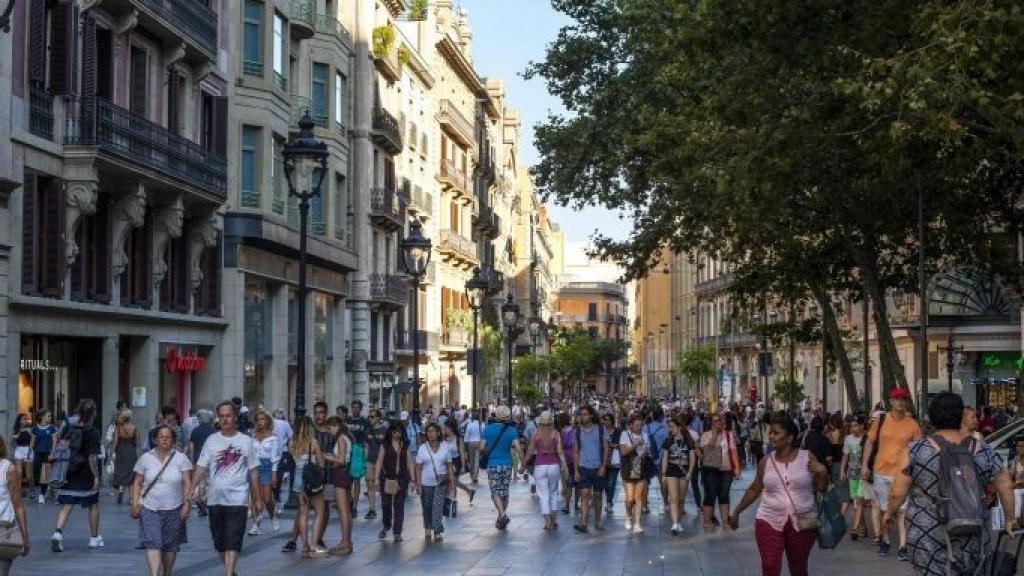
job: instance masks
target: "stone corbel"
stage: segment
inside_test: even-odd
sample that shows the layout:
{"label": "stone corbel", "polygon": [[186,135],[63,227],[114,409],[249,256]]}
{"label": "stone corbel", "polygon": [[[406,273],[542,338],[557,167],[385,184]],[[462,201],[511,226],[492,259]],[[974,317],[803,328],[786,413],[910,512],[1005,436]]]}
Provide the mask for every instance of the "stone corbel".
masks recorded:
{"label": "stone corbel", "polygon": [[212,72],[215,66],[215,62],[209,60],[205,60],[200,64],[192,67],[192,72],[193,84],[197,85]]}
{"label": "stone corbel", "polygon": [[164,257],[166,247],[169,240],[181,238],[184,221],[184,208],[182,199],[179,195],[173,202],[159,208],[154,215],[153,226],[152,267],[154,287],[158,287],[164,278],[168,267]]}
{"label": "stone corbel", "polygon": [[139,14],[137,10],[132,10],[123,14],[118,19],[115,25],[114,32],[115,36],[120,36],[125,34],[133,29],[137,26],[139,18]]}
{"label": "stone corbel", "polygon": [[65,222],[66,235],[65,240],[67,266],[73,265],[79,253],[79,248],[76,242],[77,230],[83,216],[89,216],[95,214],[98,196],[98,180],[67,180],[65,184],[66,201]]}
{"label": "stone corbel", "polygon": [[173,49],[170,53],[167,63],[166,68],[169,70],[176,64],[184,59],[186,52],[186,47],[184,43],[181,43]]}
{"label": "stone corbel", "polygon": [[205,249],[217,246],[217,219],[215,213],[197,219],[190,224],[188,232],[188,243],[190,270],[189,278],[191,291],[195,292],[200,288],[203,278],[203,274],[200,264],[202,253]]}
{"label": "stone corbel", "polygon": [[145,217],[146,201],[145,187],[140,183],[135,183],[131,191],[118,199],[113,207],[113,261],[112,266],[115,279],[120,277],[127,265],[127,255],[125,251],[125,244],[130,230],[143,226]]}

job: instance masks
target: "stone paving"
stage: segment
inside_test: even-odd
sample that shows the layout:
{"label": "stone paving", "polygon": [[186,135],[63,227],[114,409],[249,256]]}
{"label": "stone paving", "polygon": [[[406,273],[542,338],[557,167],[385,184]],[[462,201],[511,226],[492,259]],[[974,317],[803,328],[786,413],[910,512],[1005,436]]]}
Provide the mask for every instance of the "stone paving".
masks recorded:
{"label": "stone paving", "polygon": [[[467,506],[465,495],[460,492],[460,516],[447,523],[444,543],[425,543],[418,497],[407,501],[405,542],[377,541],[380,520],[356,520],[354,535],[354,554],[346,558],[302,559],[296,554],[281,554],[294,512],[286,510],[281,532],[273,533],[265,522],[263,536],[247,537],[238,569],[239,575],[300,575],[318,573],[401,574],[435,574],[477,576],[520,575],[660,575],[667,574],[753,576],[761,572],[751,526],[754,508],[745,513],[739,531],[703,533],[689,498],[684,537],[671,536],[669,516],[657,514],[661,507],[658,495],[651,498],[653,513],[645,520],[645,535],[627,535],[623,524],[622,494],[605,532],[580,535],[573,532],[571,516],[561,516],[559,532],[543,532],[537,499],[530,497],[526,483],[514,484],[508,532],[500,532],[494,528],[494,513],[483,477],[473,507]],[[107,576],[146,574],[143,553],[135,549],[137,526],[128,516],[128,505],[117,506],[109,496],[103,498],[100,529],[107,545],[101,550],[87,551],[86,512],[76,509],[65,530],[65,553],[51,554],[48,544],[57,506],[29,504],[33,552],[14,564],[14,575],[61,576],[95,573]],[[910,566],[891,557],[880,559],[866,542],[845,541],[835,551],[813,550],[810,573],[843,576],[910,575]],[[190,576],[215,576],[223,573],[213,550],[206,520],[193,515],[189,524],[190,543],[181,548],[175,572]],[[338,529],[336,521],[328,529],[326,540],[329,546],[337,542]],[[737,485],[732,500],[737,503],[744,487]]]}

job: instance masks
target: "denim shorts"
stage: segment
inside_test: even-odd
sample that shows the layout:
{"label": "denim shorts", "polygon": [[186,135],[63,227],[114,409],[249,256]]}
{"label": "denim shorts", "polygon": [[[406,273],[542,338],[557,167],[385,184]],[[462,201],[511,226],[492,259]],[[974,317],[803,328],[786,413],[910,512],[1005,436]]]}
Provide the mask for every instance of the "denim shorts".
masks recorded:
{"label": "denim shorts", "polygon": [[604,490],[606,483],[606,476],[599,476],[599,469],[585,468],[581,467],[579,470],[579,480],[577,485],[580,490],[592,490],[599,491]]}

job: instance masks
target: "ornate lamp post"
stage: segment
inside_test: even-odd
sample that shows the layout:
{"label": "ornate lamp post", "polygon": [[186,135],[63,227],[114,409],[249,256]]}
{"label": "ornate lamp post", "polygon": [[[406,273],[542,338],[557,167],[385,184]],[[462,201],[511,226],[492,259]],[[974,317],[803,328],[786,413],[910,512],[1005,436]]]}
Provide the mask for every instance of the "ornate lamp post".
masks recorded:
{"label": "ornate lamp post", "polygon": [[507,390],[507,398],[508,406],[511,408],[513,404],[513,395],[512,362],[514,341],[518,332],[518,323],[521,310],[510,292],[506,301],[501,308],[502,318],[504,322],[507,333],[507,351],[508,355],[507,364],[508,371],[507,378],[508,389]]}
{"label": "ornate lamp post", "polygon": [[477,403],[477,376],[480,366],[478,342],[478,330],[479,314],[490,286],[490,274],[476,267],[471,278],[466,283],[466,287],[469,303],[473,311],[473,347],[471,373],[472,377],[472,389],[471,406],[475,411]]}
{"label": "ornate lamp post", "polygon": [[[284,171],[289,189],[289,195],[299,199],[300,228],[298,316],[296,341],[297,367],[296,391],[294,412],[297,419],[306,415],[305,356],[306,343],[305,339],[307,282],[306,278],[307,266],[307,226],[310,200],[319,195],[326,170],[328,151],[325,143],[316,139],[313,132],[314,124],[307,111],[299,121],[300,130],[297,136],[283,147],[282,151]],[[296,188],[303,185],[308,187],[303,191]],[[319,167],[319,177],[314,175]],[[296,172],[299,178],[296,183]]]}
{"label": "ornate lamp post", "polygon": [[402,264],[407,274],[411,276],[414,289],[412,300],[413,354],[413,409],[414,413],[418,412],[420,403],[419,352],[418,299],[421,280],[425,274],[431,257],[432,245],[430,239],[423,236],[422,231],[422,225],[418,219],[413,219],[409,224],[409,235],[401,241],[400,245],[402,252]]}

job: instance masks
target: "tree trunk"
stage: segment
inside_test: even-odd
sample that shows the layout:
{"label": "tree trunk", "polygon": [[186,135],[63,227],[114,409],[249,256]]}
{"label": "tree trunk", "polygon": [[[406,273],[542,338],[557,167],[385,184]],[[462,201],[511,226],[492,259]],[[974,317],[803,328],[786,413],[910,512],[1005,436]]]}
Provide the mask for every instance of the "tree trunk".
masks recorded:
{"label": "tree trunk", "polygon": [[887,303],[884,290],[879,282],[877,270],[877,260],[874,254],[858,251],[856,257],[862,271],[869,296],[874,304],[871,308],[874,322],[876,327],[876,336],[878,341],[882,381],[882,397],[886,399],[893,388],[900,388],[909,389],[904,368],[900,360],[893,337],[888,315]]}
{"label": "tree trunk", "polygon": [[[830,350],[837,360],[850,406],[856,409],[860,406],[860,399],[851,362],[847,353],[831,302],[826,291],[822,285],[812,285],[812,291],[816,300],[823,311],[823,337],[828,338]],[[823,358],[823,363],[827,362],[827,358]]]}

